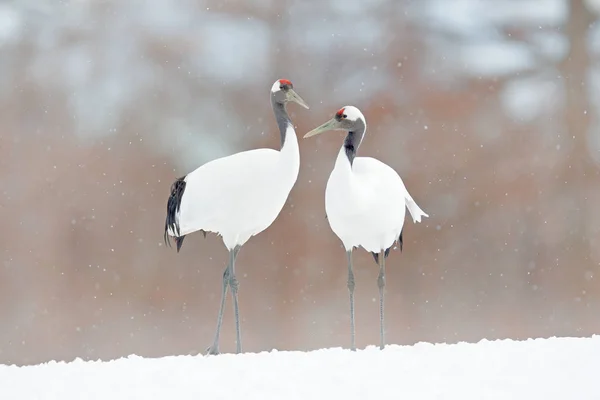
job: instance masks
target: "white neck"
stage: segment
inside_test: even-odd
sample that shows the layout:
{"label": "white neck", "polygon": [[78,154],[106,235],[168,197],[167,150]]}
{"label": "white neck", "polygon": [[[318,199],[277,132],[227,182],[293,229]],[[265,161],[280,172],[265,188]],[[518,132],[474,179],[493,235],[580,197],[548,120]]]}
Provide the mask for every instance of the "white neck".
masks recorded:
{"label": "white neck", "polygon": [[295,180],[297,177],[299,172],[300,160],[298,140],[293,126],[290,121],[286,129],[284,142],[280,152],[280,159],[281,167],[284,168],[286,173],[292,173]]}
{"label": "white neck", "polygon": [[351,165],[347,155],[345,146],[341,146],[337,156],[334,168],[337,170],[343,171],[351,174],[352,172],[352,165]]}

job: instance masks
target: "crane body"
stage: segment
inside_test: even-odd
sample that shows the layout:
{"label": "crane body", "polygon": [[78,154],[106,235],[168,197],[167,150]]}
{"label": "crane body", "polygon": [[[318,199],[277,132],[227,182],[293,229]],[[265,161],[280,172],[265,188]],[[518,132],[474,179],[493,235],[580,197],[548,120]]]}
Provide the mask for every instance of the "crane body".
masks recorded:
{"label": "crane body", "polygon": [[419,207],[409,193],[397,172],[379,160],[369,157],[357,157],[356,154],[366,132],[366,121],[362,113],[356,107],[346,106],[339,110],[331,120],[307,133],[306,138],[331,130],[343,130],[348,132],[343,145],[340,149],[326,186],[325,197],[325,207],[328,221],[332,230],[340,239],[347,253],[348,273],[348,287],[350,294],[351,336],[351,348],[355,350],[354,305],[354,294],[355,284],[352,257],[353,248],[362,247],[372,254],[380,269],[378,284],[380,295],[380,348],[384,348],[384,308],[385,262],[391,249],[397,242],[402,250],[404,220],[407,207],[415,223],[420,222],[423,216],[428,217]]}
{"label": "crane body", "polygon": [[167,211],[164,234],[165,242],[170,245],[170,237],[174,237],[179,253],[185,236],[198,231],[205,233],[210,232],[220,235],[229,253],[229,260],[223,275],[222,295],[214,341],[207,350],[207,354],[219,354],[219,338],[225,301],[228,288],[232,291],[237,342],[236,351],[241,353],[241,340],[238,298],[239,283],[235,273],[235,261],[242,246],[253,236],[265,230],[274,222],[284,205],[292,188],[297,180],[300,162],[298,142],[294,128],[286,108],[287,102],[295,102],[306,108],[306,104],[294,90],[291,81],[284,79],[275,81],[271,89],[271,102],[281,136],[281,150],[257,149],[245,151],[211,161],[175,181],[171,187],[171,193],[167,202]]}

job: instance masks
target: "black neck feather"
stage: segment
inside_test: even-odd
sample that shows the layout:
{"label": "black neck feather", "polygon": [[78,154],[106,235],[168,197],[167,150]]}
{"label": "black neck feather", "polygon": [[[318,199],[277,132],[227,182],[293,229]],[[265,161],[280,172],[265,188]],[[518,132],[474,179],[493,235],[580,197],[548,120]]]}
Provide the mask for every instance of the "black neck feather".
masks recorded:
{"label": "black neck feather", "polygon": [[273,109],[280,133],[281,144],[281,148],[283,148],[285,142],[286,134],[288,126],[292,124],[291,120],[287,112],[285,104],[275,101],[272,97],[272,105]]}
{"label": "black neck feather", "polygon": [[347,158],[352,166],[358,148],[361,143],[364,136],[366,130],[366,126],[362,120],[357,120],[357,126],[351,131],[349,131],[344,141],[344,146]]}

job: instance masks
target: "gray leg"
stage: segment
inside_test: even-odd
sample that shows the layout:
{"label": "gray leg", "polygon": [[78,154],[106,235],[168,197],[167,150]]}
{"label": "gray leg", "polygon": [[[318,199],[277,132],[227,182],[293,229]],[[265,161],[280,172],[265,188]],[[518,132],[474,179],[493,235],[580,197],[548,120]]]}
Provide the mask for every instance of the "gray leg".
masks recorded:
{"label": "gray leg", "polygon": [[354,295],[355,283],[353,270],[352,255],[352,250],[347,251],[348,267],[348,282],[347,282],[350,298],[350,314],[351,336],[351,350],[356,352],[355,337],[354,300]]}
{"label": "gray leg", "polygon": [[239,283],[235,275],[235,261],[240,249],[240,246],[237,246],[231,253],[231,258],[230,265],[231,265],[229,277],[229,284],[232,293],[234,306],[234,311],[236,331],[236,353],[241,353],[242,351],[241,341],[240,322],[239,317],[238,294]]}
{"label": "gray leg", "polygon": [[231,261],[231,255],[230,260],[224,271],[223,277],[222,294],[220,307],[218,315],[216,332],[213,343],[207,350],[207,354],[214,355],[219,354],[219,338],[223,317],[223,315],[229,279],[229,272]]}
{"label": "gray leg", "polygon": [[380,297],[380,349],[384,349],[385,345],[384,334],[384,298],[385,276],[385,252],[381,251],[379,255],[379,262],[380,270],[378,278],[378,285]]}

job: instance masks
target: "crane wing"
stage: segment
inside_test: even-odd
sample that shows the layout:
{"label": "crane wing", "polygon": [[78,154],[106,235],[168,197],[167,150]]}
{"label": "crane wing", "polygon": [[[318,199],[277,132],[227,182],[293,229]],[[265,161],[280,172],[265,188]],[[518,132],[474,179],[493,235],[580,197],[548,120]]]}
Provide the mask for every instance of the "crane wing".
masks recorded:
{"label": "crane wing", "polygon": [[220,233],[217,227],[223,230],[224,221],[231,221],[231,225],[236,224],[235,216],[243,216],[251,213],[272,190],[271,180],[277,168],[278,152],[272,149],[256,149],[238,153],[212,161],[203,165],[186,176],[186,186],[181,205],[180,223],[182,234],[186,234],[200,229]]}
{"label": "crane wing", "polygon": [[357,157],[354,161],[353,170],[357,177],[362,177],[362,184],[370,191],[377,196],[400,196],[403,200],[415,223],[420,222],[422,217],[429,217],[426,213],[421,210],[407,190],[401,178],[395,170],[386,164],[374,158],[368,157]]}

